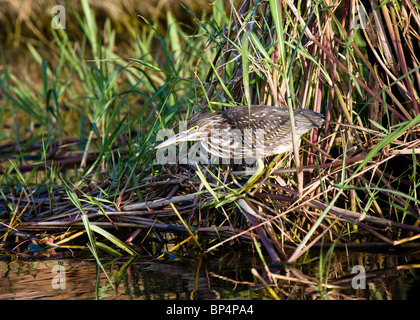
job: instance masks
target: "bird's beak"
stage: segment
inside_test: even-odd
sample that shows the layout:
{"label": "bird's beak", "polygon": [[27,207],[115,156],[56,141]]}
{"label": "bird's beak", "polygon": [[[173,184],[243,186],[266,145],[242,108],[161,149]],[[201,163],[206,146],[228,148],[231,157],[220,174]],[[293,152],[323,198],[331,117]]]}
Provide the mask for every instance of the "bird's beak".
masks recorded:
{"label": "bird's beak", "polygon": [[157,149],[167,147],[173,144],[176,144],[180,142],[189,141],[201,140],[200,133],[196,131],[198,130],[193,130],[194,128],[192,129],[183,131],[169,138],[161,143],[157,146],[154,148]]}
{"label": "bird's beak", "polygon": [[156,145],[155,149],[158,149],[166,147],[170,145],[175,144],[181,142],[184,135],[182,134],[185,132],[181,132],[181,133],[175,135],[169,138],[161,143],[157,146]]}

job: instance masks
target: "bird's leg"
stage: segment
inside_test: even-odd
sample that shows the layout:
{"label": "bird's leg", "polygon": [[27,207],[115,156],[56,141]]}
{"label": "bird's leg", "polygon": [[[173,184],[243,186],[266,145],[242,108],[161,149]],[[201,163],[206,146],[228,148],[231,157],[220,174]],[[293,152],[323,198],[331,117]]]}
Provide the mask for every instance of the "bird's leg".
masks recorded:
{"label": "bird's leg", "polygon": [[236,179],[234,173],[235,168],[235,164],[233,159],[231,159],[230,163],[228,165],[228,176],[229,174],[231,178],[231,182],[228,184],[239,184]]}
{"label": "bird's leg", "polygon": [[270,162],[266,169],[267,174],[266,174],[264,179],[262,179],[262,180],[251,194],[253,196],[255,193],[264,182],[265,184],[265,182],[271,173],[279,167],[282,163],[283,162],[279,162],[279,160],[282,155],[283,154],[279,154]]}
{"label": "bird's leg", "polygon": [[246,183],[239,191],[239,193],[241,193],[251,188],[254,183],[259,179],[262,174],[264,170],[264,163],[262,158],[258,158],[257,161],[257,165],[256,172],[250,177]]}

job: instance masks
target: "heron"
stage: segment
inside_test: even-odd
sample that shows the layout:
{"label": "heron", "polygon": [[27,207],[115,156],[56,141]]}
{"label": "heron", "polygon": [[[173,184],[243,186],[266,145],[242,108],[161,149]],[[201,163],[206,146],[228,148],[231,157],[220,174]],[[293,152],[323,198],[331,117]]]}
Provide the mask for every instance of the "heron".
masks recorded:
{"label": "heron", "polygon": [[[217,157],[228,159],[242,159],[252,157],[257,160],[257,168],[255,172],[239,192],[249,189],[262,174],[264,167],[263,158],[284,153],[293,149],[291,120],[289,110],[285,108],[263,105],[244,106],[230,107],[220,113],[197,113],[190,118],[185,129],[159,144],[155,149],[163,148],[183,141],[199,141],[207,152]],[[295,132],[298,138],[313,128],[320,128],[324,121],[324,116],[309,109],[294,109]]]}

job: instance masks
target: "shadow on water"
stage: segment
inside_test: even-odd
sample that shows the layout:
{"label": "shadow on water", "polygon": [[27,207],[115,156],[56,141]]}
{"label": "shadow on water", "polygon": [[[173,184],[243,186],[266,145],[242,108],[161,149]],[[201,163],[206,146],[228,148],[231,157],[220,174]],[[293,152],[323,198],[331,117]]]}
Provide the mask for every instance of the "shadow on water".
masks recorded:
{"label": "shadow on water", "polygon": [[83,257],[69,257],[59,252],[54,259],[47,258],[34,260],[22,259],[17,257],[0,260],[0,300],[23,299],[66,299],[81,300],[94,299],[125,300],[175,300],[234,299],[273,299],[269,292],[255,276],[255,271],[265,280],[281,299],[311,300],[316,299],[407,299],[418,298],[420,293],[419,258],[419,248],[408,254],[335,251],[330,257],[315,254],[311,257],[305,257],[307,262],[290,266],[270,266],[271,274],[256,256],[251,254],[244,256],[230,251],[223,256],[213,257],[207,262],[204,258],[163,262],[139,257],[131,260],[121,258],[102,262],[107,274],[102,271],[88,253]]}

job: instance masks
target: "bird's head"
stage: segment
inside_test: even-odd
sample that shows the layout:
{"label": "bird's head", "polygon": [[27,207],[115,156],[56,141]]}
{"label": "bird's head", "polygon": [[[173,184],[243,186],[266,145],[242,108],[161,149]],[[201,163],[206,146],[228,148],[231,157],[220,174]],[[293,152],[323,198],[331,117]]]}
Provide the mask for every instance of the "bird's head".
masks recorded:
{"label": "bird's head", "polygon": [[155,149],[163,148],[176,143],[187,141],[198,141],[206,139],[210,134],[211,130],[215,127],[218,116],[218,114],[204,113],[198,113],[191,117],[188,122],[186,129],[162,142],[162,143],[155,147]]}

